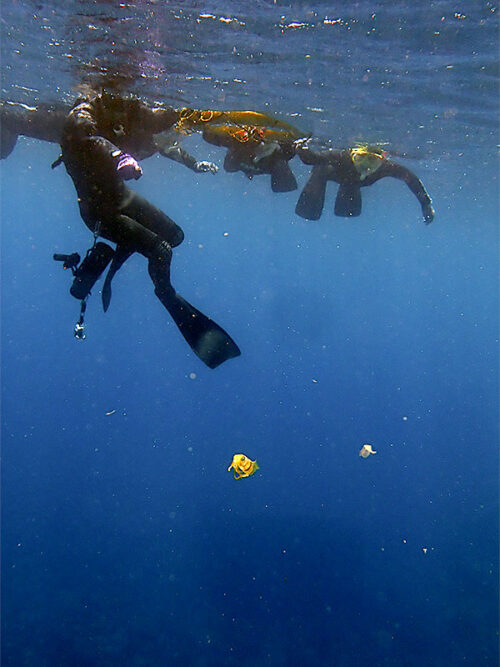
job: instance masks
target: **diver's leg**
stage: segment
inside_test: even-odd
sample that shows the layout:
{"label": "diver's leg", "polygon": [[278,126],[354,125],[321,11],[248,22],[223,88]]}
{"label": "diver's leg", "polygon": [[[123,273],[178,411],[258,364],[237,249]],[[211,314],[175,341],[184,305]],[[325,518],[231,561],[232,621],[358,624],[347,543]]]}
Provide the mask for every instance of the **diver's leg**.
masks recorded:
{"label": "diver's leg", "polygon": [[184,236],[183,230],[168,216],[158,208],[132,190],[127,188],[124,204],[120,207],[120,212],[124,215],[134,220],[147,229],[156,234],[163,240],[167,242],[171,247],[175,247],[182,243]]}
{"label": "diver's leg", "polygon": [[273,192],[289,192],[297,189],[297,182],[289,166],[288,161],[284,158],[279,158],[274,161],[271,171],[271,186]]}
{"label": "diver's leg", "polygon": [[119,215],[114,226],[113,235],[119,244],[136,250],[148,258],[148,270],[155,289],[155,294],[170,314],[182,335],[198,357],[210,368],[215,368],[223,362],[240,354],[238,346],[222,328],[176,293],[170,281],[170,267],[172,252],[170,246],[157,235],[137,222],[124,215]]}
{"label": "diver's leg", "polygon": [[359,185],[354,185],[342,183],[339,187],[335,203],[335,215],[342,217],[356,217],[360,215],[362,206],[361,193]]}
{"label": "diver's leg", "polygon": [[127,247],[118,245],[114,255],[103,285],[102,292],[102,300],[104,312],[108,310],[112,294],[111,287],[111,283],[114,276],[121,267],[124,262],[133,254],[134,250]]}
{"label": "diver's leg", "polygon": [[327,169],[322,166],[314,166],[309,179],[303,189],[296,206],[295,210],[296,214],[303,218],[310,220],[318,220],[321,216],[323,210],[325,198],[327,180]]}

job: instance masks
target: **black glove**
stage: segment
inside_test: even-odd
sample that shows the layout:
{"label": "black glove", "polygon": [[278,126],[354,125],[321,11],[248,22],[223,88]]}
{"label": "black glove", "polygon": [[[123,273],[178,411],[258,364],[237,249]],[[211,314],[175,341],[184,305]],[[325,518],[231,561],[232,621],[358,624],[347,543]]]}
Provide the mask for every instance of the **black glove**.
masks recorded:
{"label": "black glove", "polygon": [[422,207],[422,211],[424,218],[424,220],[425,224],[429,224],[433,221],[435,213],[434,209],[430,203]]}

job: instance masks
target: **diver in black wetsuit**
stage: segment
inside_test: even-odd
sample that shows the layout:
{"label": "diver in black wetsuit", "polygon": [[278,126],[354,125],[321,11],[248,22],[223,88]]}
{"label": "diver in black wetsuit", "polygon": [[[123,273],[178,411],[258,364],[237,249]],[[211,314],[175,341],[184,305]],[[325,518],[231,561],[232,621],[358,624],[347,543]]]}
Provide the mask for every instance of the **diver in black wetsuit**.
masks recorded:
{"label": "diver in black wetsuit", "polygon": [[250,179],[257,175],[270,174],[271,178],[271,187],[274,192],[288,192],[297,189],[297,182],[288,164],[295,154],[294,140],[299,136],[298,132],[294,134],[288,130],[273,130],[258,126],[238,125],[227,124],[214,126],[207,123],[203,128],[203,139],[209,143],[228,149],[224,161],[224,171],[233,172],[241,171]]}
{"label": "diver in black wetsuit", "polygon": [[[141,160],[158,153],[184,165],[196,173],[203,172],[217,173],[218,168],[213,162],[199,161],[180,147],[180,134],[175,129],[175,125],[179,119],[180,112],[169,106],[160,106],[152,107],[137,98],[120,96],[107,93],[90,96],[86,101],[92,108],[92,112],[103,136],[110,137],[117,146]],[[20,135],[54,143],[60,143],[66,119],[71,107],[60,103],[51,105],[41,104],[35,108],[23,104],[0,101],[0,158],[4,159],[10,155]]]}
{"label": "diver in black wetsuit", "polygon": [[148,268],[157,296],[168,311],[191,348],[208,367],[214,368],[225,361],[240,354],[238,347],[222,328],[187,302],[176,293],[170,282],[170,266],[173,248],[181,243],[184,237],[182,229],[164,213],[126,186],[123,181],[140,178],[142,171],[135,158],[117,146],[118,140],[122,146],[133,146],[134,136],[129,138],[124,127],[116,143],[111,140],[116,131],[116,125],[105,127],[100,116],[100,100],[90,99],[76,105],[66,117],[61,143],[61,158],[76,187],[81,215],[85,223],[91,231],[117,244],[103,288],[103,304],[106,311],[111,297],[111,280],[124,261],[136,251],[148,258]]}
{"label": "diver in black wetsuit", "polygon": [[421,205],[425,224],[433,222],[435,212],[432,206],[432,202],[422,183],[415,174],[405,167],[392,161],[386,157],[385,152],[377,148],[362,146],[344,150],[330,149],[317,151],[310,148],[307,140],[295,141],[296,153],[305,164],[313,166],[311,175],[300,196],[295,209],[297,215],[310,220],[319,220],[323,211],[327,181],[333,181],[339,184],[335,205],[335,215],[345,217],[355,217],[360,215],[362,205],[360,188],[368,186],[385,177],[393,177],[406,183]]}

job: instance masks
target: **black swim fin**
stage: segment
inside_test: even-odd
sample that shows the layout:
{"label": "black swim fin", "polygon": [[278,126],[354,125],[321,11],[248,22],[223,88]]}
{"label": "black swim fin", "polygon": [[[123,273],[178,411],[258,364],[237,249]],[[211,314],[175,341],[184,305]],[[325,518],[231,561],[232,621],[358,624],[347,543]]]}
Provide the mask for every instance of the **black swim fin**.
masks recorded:
{"label": "black swim fin", "polygon": [[271,171],[271,186],[273,192],[289,192],[297,189],[297,181],[289,166],[288,161],[284,158],[279,158],[274,161]]}
{"label": "black swim fin", "polygon": [[102,301],[104,313],[108,310],[110,304],[112,292],[111,287],[112,280],[117,271],[121,268],[122,264],[135,252],[120,246],[117,246],[116,250],[102,288]]}
{"label": "black swim fin", "polygon": [[88,253],[80,265],[75,272],[75,276],[70,291],[71,295],[80,300],[84,299],[89,295],[92,288],[110,262],[115,252],[112,247],[103,242],[98,242]]}
{"label": "black swim fin", "polygon": [[340,184],[335,203],[335,215],[342,217],[358,217],[361,213],[362,204],[361,193],[359,185],[344,184]]}
{"label": "black swim fin", "polygon": [[169,280],[168,271],[164,271],[164,263],[150,258],[148,266],[149,272],[155,288],[155,293],[174,321],[183,337],[194,352],[208,367],[214,369],[225,361],[241,354],[239,348],[226,331],[176,293]]}
{"label": "black swim fin", "polygon": [[180,296],[175,293],[164,298],[156,289],[155,292],[166,308],[186,341],[194,352],[209,368],[213,369],[229,359],[239,356],[241,352],[236,344],[231,338],[228,333],[212,320],[197,309]]}
{"label": "black swim fin", "polygon": [[309,180],[303,188],[295,209],[296,214],[303,218],[310,220],[318,220],[321,216],[323,210],[325,198],[327,179],[327,171],[323,166],[317,165],[313,167]]}

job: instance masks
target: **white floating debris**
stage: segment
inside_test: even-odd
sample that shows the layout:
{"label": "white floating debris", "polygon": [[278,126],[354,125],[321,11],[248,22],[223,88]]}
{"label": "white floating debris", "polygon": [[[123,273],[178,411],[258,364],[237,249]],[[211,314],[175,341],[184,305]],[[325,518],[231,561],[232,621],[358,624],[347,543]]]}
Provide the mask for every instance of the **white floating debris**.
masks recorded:
{"label": "white floating debris", "polygon": [[359,452],[359,456],[366,459],[367,458],[371,455],[373,455],[377,453],[377,451],[373,449],[371,445],[367,443],[365,444],[364,444]]}
{"label": "white floating debris", "polygon": [[116,414],[116,409],[114,409],[105,413],[107,417],[108,416],[113,415],[115,412]]}

